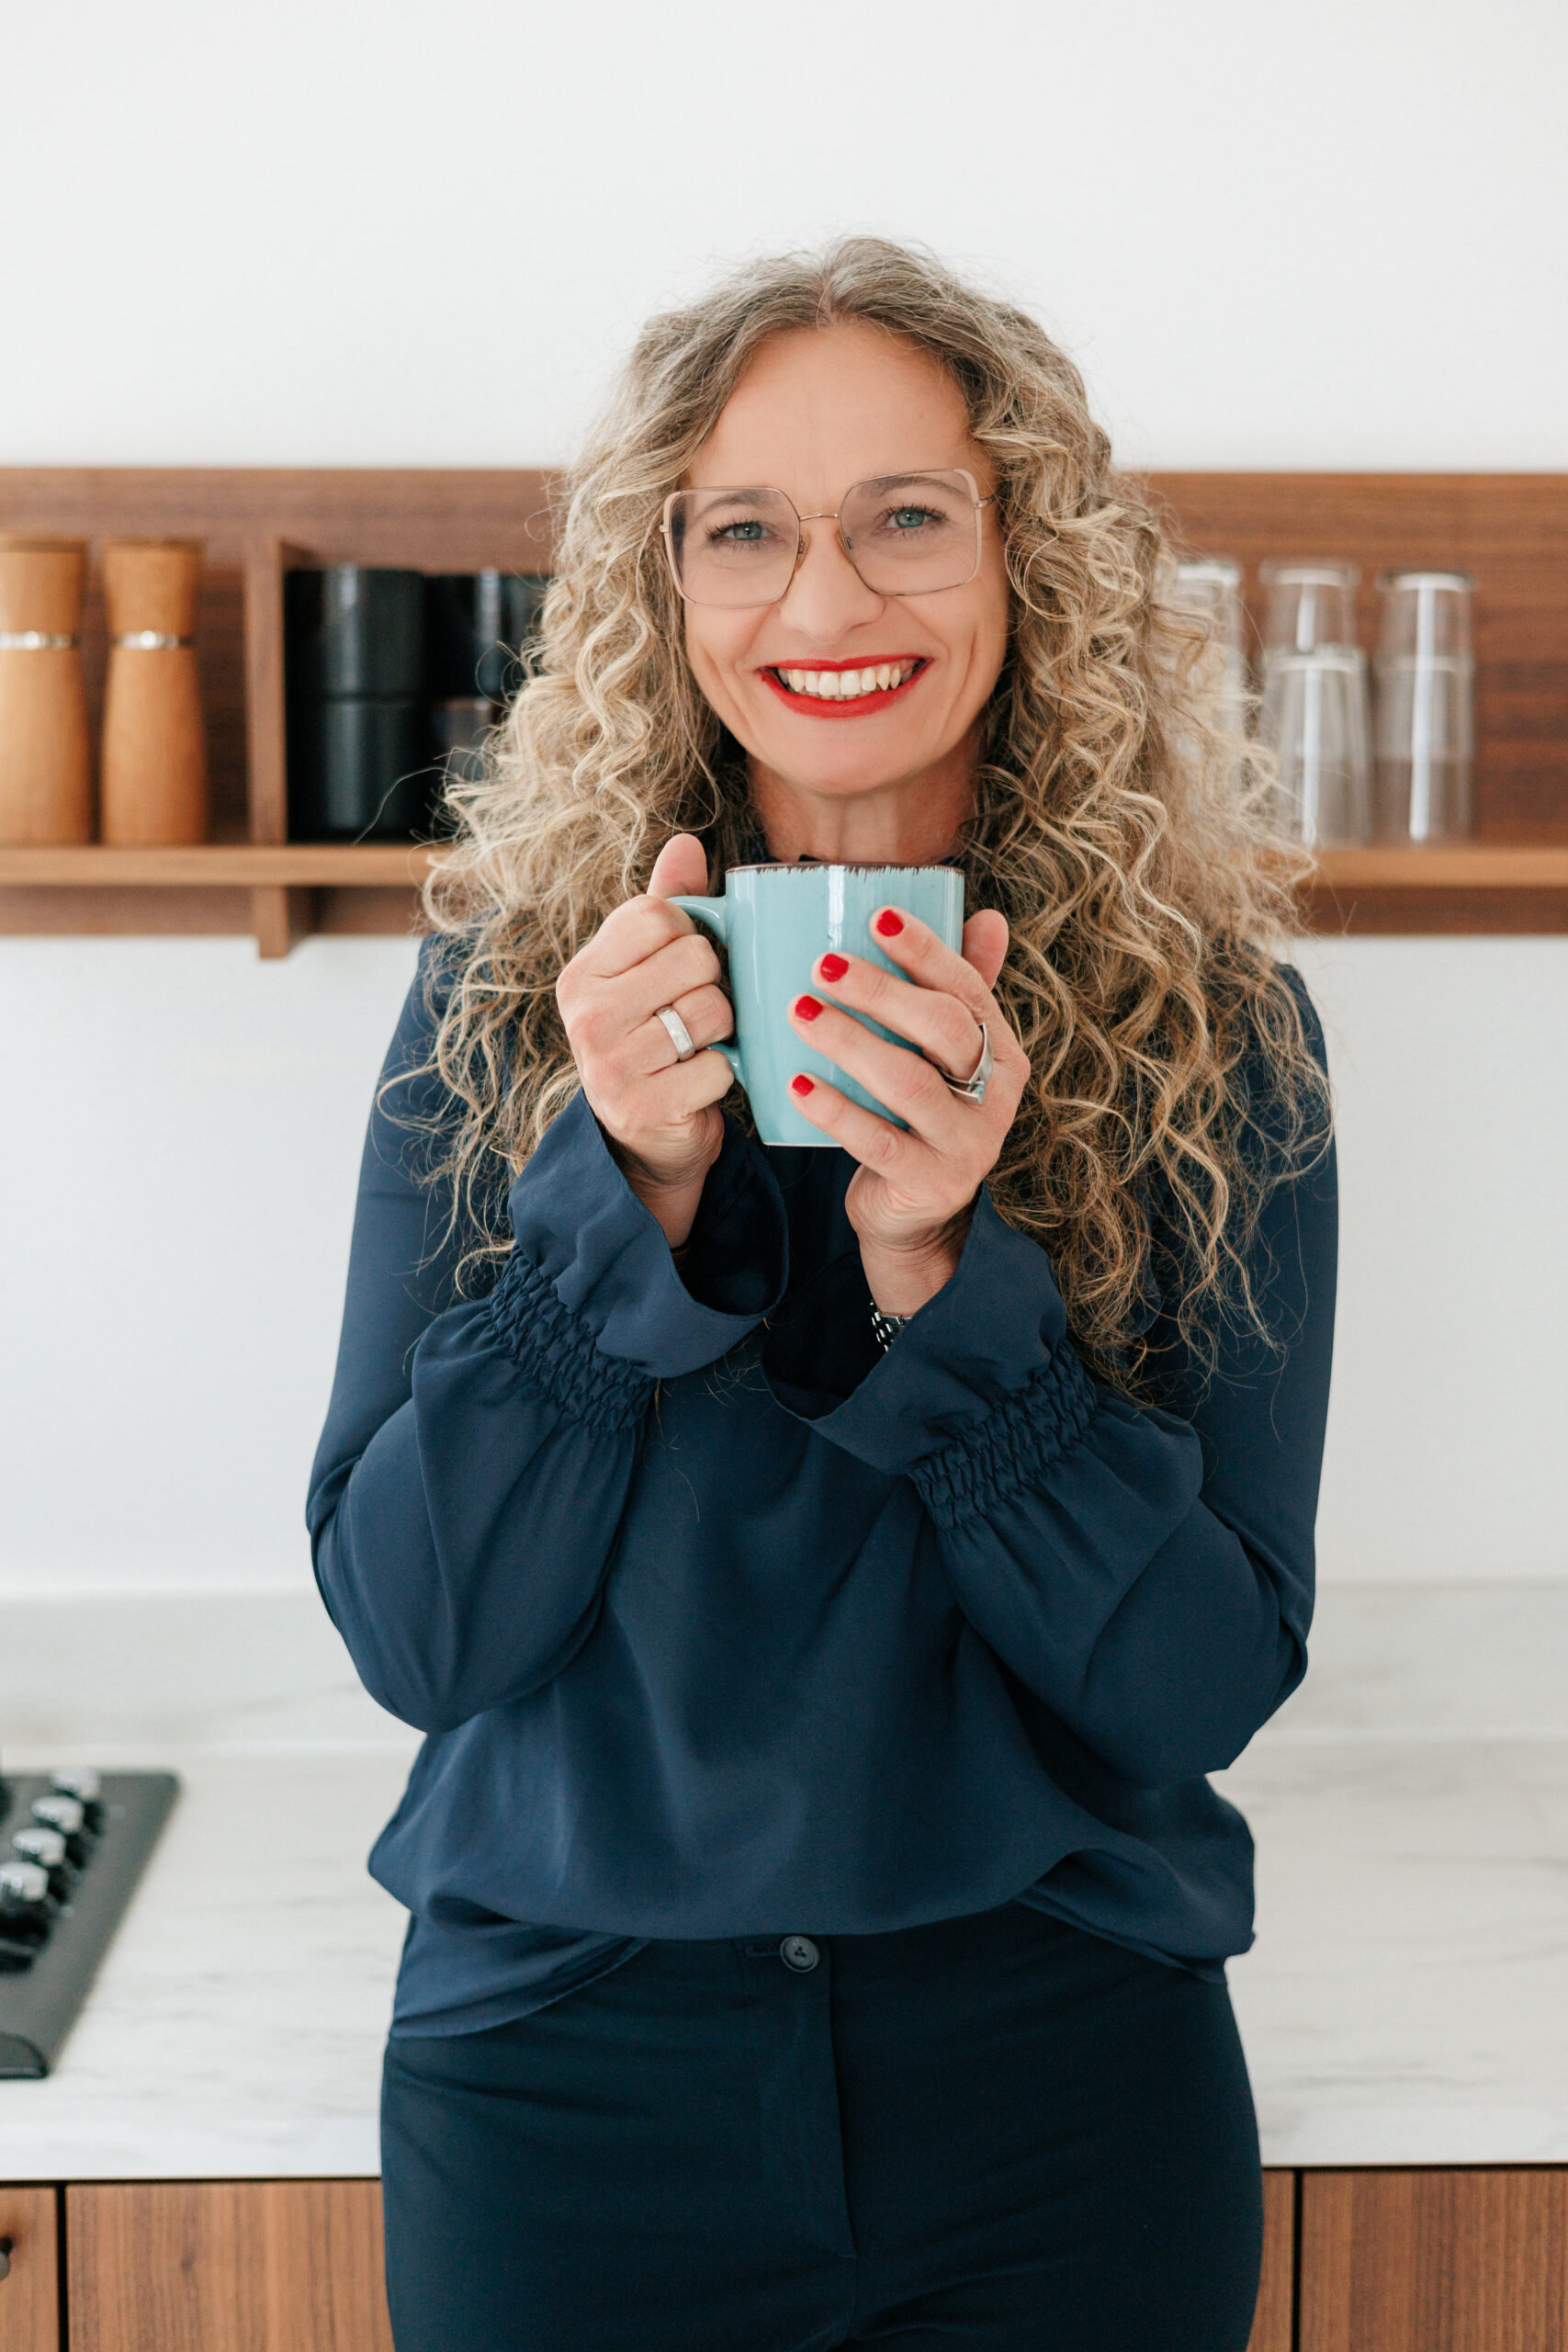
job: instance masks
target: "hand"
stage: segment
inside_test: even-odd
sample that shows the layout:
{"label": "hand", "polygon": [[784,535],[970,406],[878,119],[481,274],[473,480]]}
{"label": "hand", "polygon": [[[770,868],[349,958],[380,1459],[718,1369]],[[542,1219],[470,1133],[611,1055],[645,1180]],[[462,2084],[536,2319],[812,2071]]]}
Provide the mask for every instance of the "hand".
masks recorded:
{"label": "hand", "polygon": [[[853,1102],[829,1082],[800,1072],[792,1083],[798,1110],[861,1163],[848,1188],[844,1207],[858,1238],[872,1297],[886,1314],[912,1314],[942,1287],[955,1269],[979,1185],[997,1161],[1030,1074],[1029,1059],[990,991],[1007,953],[1006,919],[994,910],[976,913],[965,923],[961,954],[950,949],[922,921],[903,910],[882,909],[872,919],[877,943],[908,978],[856,956],[828,954],[813,965],[815,992],[790,1000],[791,1026],[908,1124],[907,1133]],[[966,1079],[980,1059],[982,1022],[988,1031],[996,1065],[981,1104],[953,1094],[942,1073]],[[914,1053],[876,1035],[840,1007],[868,1014],[920,1050]]]}
{"label": "hand", "polygon": [[583,1090],[631,1185],[660,1224],[673,1249],[684,1242],[697,1209],[705,1175],[723,1146],[723,1120],[716,1103],[734,1080],[724,1057],[705,1049],[682,1063],[657,1010],[672,1006],[700,1049],[732,1032],[733,1009],[718,983],[719,961],[711,941],[683,910],[667,903],[671,895],[706,892],[706,859],[700,842],[692,834],[676,834],[662,847],[653,867],[648,893],[615,909],[557,978],[556,997]]}

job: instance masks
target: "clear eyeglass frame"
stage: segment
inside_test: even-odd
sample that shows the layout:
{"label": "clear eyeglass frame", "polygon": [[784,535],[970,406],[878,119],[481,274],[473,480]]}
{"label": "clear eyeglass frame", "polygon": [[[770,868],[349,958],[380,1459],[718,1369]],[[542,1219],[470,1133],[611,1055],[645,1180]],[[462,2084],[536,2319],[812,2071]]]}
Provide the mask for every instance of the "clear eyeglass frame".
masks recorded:
{"label": "clear eyeglass frame", "polygon": [[[806,524],[821,519],[835,521],[840,547],[858,576],[874,595],[899,596],[931,594],[967,584],[978,572],[982,553],[983,508],[996,503],[996,492],[981,497],[976,477],[966,469],[916,469],[855,482],[843,493],[840,508],[801,514],[785,493],[771,485],[716,486],[696,492],[673,491],[664,501],[660,527],[669,571],[677,593],[684,602],[719,605],[728,609],[759,609],[780,602],[786,596],[807,552]],[[922,481],[950,486],[960,481],[967,492],[973,514],[973,551],[967,571],[919,588],[881,585],[867,577],[841,518],[853,508],[858,493],[916,489]],[[795,518],[796,541],[787,577],[775,592],[764,597],[703,598],[692,595],[682,581],[673,528],[674,518],[683,501],[697,496],[714,499],[775,497]]]}

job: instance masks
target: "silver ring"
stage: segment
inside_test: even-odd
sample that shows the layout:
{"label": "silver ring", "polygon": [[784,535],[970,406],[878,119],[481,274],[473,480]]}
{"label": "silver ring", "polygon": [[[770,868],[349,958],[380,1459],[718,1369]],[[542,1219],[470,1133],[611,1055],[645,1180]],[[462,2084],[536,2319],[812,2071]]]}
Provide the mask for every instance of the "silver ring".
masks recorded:
{"label": "silver ring", "polygon": [[983,1023],[979,1024],[982,1043],[980,1055],[974,1071],[964,1080],[954,1080],[944,1073],[945,1082],[955,1094],[977,1103],[983,1102],[988,1080],[994,1069],[994,1056],[988,1036],[987,1025]]}
{"label": "silver ring", "polygon": [[190,638],[148,628],[118,635],[110,639],[110,646],[117,650],[162,650],[189,648],[195,641]]}
{"label": "silver ring", "polygon": [[0,632],[0,650],[16,650],[22,651],[72,650],[79,643],[77,636],[33,630]]}
{"label": "silver ring", "polygon": [[679,1013],[671,1007],[657,1009],[655,1016],[664,1026],[675,1048],[677,1063],[683,1062],[694,1055],[697,1048]]}

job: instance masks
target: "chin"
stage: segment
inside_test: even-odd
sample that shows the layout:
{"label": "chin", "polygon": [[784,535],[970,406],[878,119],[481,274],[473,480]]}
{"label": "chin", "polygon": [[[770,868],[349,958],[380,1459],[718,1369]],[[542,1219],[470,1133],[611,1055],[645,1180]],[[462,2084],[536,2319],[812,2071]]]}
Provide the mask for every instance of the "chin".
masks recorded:
{"label": "chin", "polygon": [[799,789],[826,797],[848,797],[886,788],[931,769],[943,757],[942,751],[923,744],[824,746],[815,758],[795,741],[781,744],[759,736],[751,753],[783,780]]}

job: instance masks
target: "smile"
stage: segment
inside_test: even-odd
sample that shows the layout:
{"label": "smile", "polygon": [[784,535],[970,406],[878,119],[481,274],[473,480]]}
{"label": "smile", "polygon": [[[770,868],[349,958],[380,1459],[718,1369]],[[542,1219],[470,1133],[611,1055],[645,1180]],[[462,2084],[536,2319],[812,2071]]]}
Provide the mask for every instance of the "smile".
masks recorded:
{"label": "smile", "polygon": [[771,665],[759,673],[784,703],[816,716],[844,716],[881,709],[908,690],[930,665],[927,657],[903,657],[868,664],[800,665]]}

